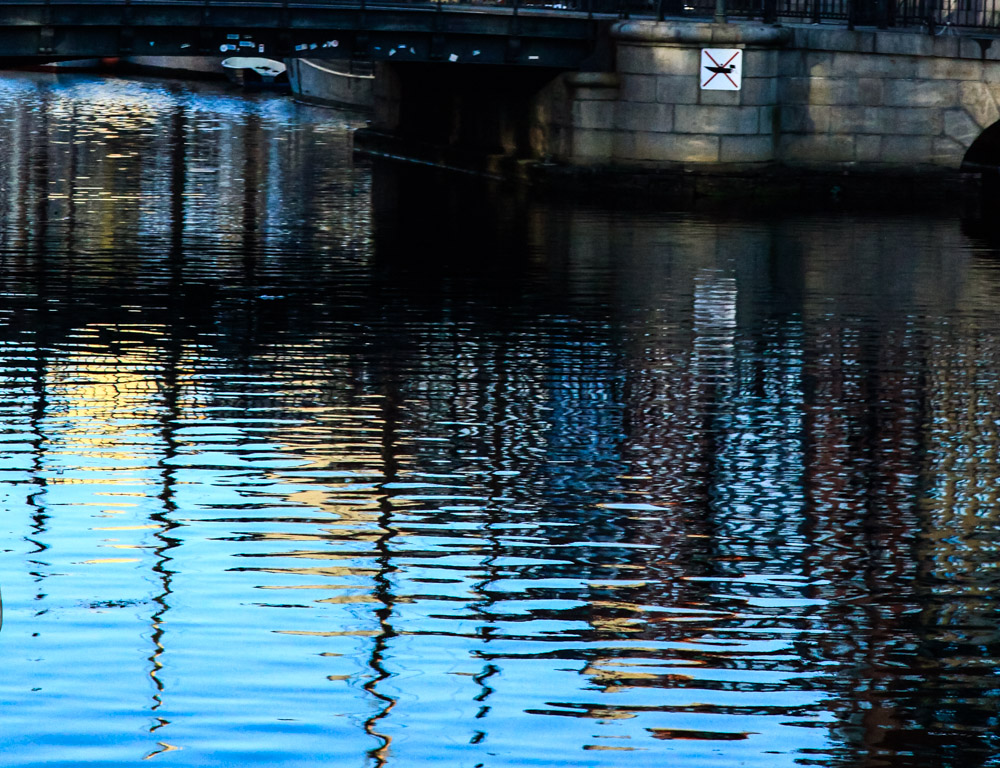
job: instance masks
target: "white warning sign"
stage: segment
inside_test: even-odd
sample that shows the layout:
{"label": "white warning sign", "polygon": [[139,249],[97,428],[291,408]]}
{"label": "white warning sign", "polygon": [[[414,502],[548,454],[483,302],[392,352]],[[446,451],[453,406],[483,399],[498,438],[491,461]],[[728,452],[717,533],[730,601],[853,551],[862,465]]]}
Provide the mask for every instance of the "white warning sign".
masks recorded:
{"label": "white warning sign", "polygon": [[701,89],[710,90],[740,90],[741,84],[743,51],[739,49],[702,49],[701,54],[700,85]]}

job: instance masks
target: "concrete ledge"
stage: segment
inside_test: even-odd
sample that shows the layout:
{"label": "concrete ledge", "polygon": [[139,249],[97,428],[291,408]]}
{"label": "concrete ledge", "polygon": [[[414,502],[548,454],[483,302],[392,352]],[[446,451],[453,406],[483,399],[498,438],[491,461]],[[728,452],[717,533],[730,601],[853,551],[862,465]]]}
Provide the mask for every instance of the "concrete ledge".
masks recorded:
{"label": "concrete ledge", "polygon": [[623,41],[654,44],[701,45],[710,43],[715,44],[759,46],[784,46],[793,36],[788,28],[757,23],[737,23],[725,24],[682,22],[662,22],[643,20],[630,20],[616,23],[611,28],[612,37]]}

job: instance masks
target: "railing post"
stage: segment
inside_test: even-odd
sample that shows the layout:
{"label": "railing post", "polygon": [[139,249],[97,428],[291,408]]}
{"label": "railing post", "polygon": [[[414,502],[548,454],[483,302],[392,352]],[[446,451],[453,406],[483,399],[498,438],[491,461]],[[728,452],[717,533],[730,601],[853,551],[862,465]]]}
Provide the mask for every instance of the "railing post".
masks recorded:
{"label": "railing post", "polygon": [[715,4],[714,19],[714,23],[723,24],[727,22],[725,0],[716,0]]}
{"label": "railing post", "polygon": [[665,0],[658,0],[657,5],[657,21],[662,22],[665,20],[665,11],[664,4]]}
{"label": "railing post", "polygon": [[822,8],[821,4],[822,0],[813,0],[812,9],[812,13],[811,20],[813,24],[819,24],[821,21],[821,14]]}
{"label": "railing post", "polygon": [[847,29],[852,32],[855,28],[856,22],[856,4],[855,0],[847,0]]}
{"label": "railing post", "polygon": [[777,0],[764,0],[763,5],[763,21],[766,23],[775,23],[777,20]]}

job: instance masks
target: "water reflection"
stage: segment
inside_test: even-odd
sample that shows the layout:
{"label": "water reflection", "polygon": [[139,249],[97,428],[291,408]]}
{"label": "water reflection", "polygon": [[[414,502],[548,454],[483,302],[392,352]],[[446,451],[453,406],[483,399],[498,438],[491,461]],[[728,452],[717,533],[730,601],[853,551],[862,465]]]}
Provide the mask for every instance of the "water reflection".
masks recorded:
{"label": "water reflection", "polygon": [[177,764],[526,765],[800,764],[989,765],[1000,759],[995,667],[999,328],[993,309],[1000,281],[994,247],[950,220],[838,217],[744,222],[563,206],[444,175],[353,160],[344,118],[275,98],[151,81],[19,76],[0,80],[0,146],[7,162],[0,186],[0,414],[2,498],[11,550],[1,562],[8,601],[5,752],[12,762],[124,763],[146,758]]}

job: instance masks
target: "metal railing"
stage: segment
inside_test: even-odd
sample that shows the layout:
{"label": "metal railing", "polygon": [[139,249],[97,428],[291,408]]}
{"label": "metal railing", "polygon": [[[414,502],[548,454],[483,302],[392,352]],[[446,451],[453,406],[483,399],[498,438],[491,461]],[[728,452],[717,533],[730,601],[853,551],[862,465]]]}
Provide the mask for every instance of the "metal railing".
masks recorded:
{"label": "metal railing", "polygon": [[[759,19],[767,22],[792,21],[839,24],[847,26],[898,27],[922,27],[932,34],[946,33],[950,30],[988,30],[1000,34],[1000,0],[725,0],[725,16],[736,19]],[[615,14],[622,17],[685,18],[711,20],[716,14],[716,0],[496,0],[483,2],[479,4],[544,8],[554,10],[584,11],[596,14]]]}

